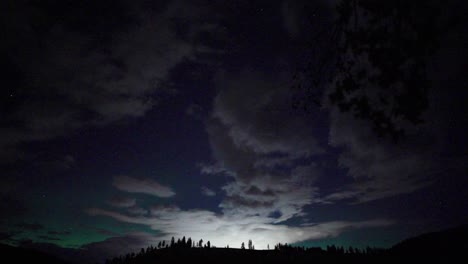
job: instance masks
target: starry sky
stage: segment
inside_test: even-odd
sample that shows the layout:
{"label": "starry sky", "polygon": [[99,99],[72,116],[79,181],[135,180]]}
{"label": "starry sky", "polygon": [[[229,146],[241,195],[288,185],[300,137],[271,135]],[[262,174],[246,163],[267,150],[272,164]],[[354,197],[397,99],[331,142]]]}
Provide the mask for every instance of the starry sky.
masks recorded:
{"label": "starry sky", "polygon": [[[96,256],[112,256],[175,237],[209,240],[214,246],[235,248],[252,238],[256,249],[263,249],[280,242],[309,246],[340,245],[388,247],[410,236],[460,225],[468,220],[467,174],[468,168],[466,72],[468,38],[466,21],[447,28],[441,36],[437,50],[429,57],[427,69],[432,88],[428,94],[429,107],[423,114],[424,123],[408,131],[408,136],[397,143],[374,133],[370,123],[340,111],[323,96],[319,105],[309,101],[307,108],[296,107],[295,100],[303,94],[293,86],[300,68],[315,58],[310,49],[311,34],[329,29],[336,16],[334,0],[301,1],[26,1],[1,1],[2,41],[1,45],[2,83],[0,99],[0,239],[3,243],[77,251]],[[442,20],[462,14],[461,1],[450,0],[441,9]]]}

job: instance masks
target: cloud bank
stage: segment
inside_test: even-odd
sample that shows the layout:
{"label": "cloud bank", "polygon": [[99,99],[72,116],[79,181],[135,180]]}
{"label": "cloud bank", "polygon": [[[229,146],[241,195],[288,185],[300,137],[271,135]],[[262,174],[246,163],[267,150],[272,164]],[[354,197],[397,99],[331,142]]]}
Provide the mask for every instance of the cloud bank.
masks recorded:
{"label": "cloud bank", "polygon": [[[217,213],[210,210],[196,209],[181,209],[176,206],[155,206],[148,208],[141,208],[142,214],[99,208],[89,208],[87,214],[111,217],[117,221],[148,226],[161,234],[157,239],[169,240],[173,236],[209,240],[214,246],[238,248],[242,243],[252,238],[256,248],[264,249],[279,242],[292,243],[309,240],[335,237],[349,229],[390,226],[394,222],[387,219],[375,219],[360,221],[334,221],[319,223],[306,223],[304,206],[313,204],[319,198],[320,190],[315,184],[316,180],[323,176],[323,171],[314,159],[324,153],[324,147],[320,145],[314,136],[315,122],[308,117],[299,115],[291,107],[291,96],[288,85],[249,70],[237,74],[220,74],[216,77],[215,82],[219,90],[214,102],[212,115],[206,123],[213,159],[211,163],[200,165],[200,172],[215,177],[223,176],[229,180],[221,187],[223,198],[219,205],[221,212]],[[124,178],[119,188],[131,188],[133,179]],[[303,224],[291,225],[286,222],[293,219]],[[208,188],[202,188],[206,196],[212,194]],[[137,183],[139,191],[144,187]]]}
{"label": "cloud bank", "polygon": [[307,226],[295,227],[284,225],[274,224],[276,219],[272,218],[257,216],[248,217],[231,215],[218,215],[210,211],[202,210],[182,210],[176,207],[157,207],[150,209],[150,215],[146,216],[132,216],[113,211],[96,208],[91,208],[86,211],[91,215],[99,215],[111,217],[119,221],[129,223],[146,225],[162,233],[156,240],[170,240],[172,236],[177,237],[187,236],[197,240],[201,238],[205,241],[210,241],[212,245],[223,247],[228,244],[233,248],[239,248],[243,242],[253,239],[256,248],[261,249],[266,249],[269,244],[271,246],[279,242],[285,243],[291,243],[314,239],[319,239],[337,236],[346,230],[358,228],[366,228],[387,226],[393,224],[393,222],[385,219],[377,219],[353,222],[349,221],[335,221],[323,223],[311,224]]}
{"label": "cloud bank", "polygon": [[214,160],[212,166],[202,166],[201,173],[227,176],[232,180],[223,187],[225,197],[220,205],[225,215],[259,216],[263,217],[276,216],[274,222],[279,223],[294,217],[303,215],[303,207],[311,203],[317,189],[312,183],[322,172],[310,158],[324,151],[313,135],[314,127],[292,109],[292,96],[286,82],[279,81],[253,71],[246,70],[236,74],[228,74],[220,72],[214,80],[219,92],[214,101],[212,116],[207,125],[207,129]]}

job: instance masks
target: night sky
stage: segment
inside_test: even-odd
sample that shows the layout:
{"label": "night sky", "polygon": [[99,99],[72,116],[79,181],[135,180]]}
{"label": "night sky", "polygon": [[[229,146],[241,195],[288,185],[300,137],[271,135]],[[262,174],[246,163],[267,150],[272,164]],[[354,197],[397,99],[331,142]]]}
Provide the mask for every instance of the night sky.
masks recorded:
{"label": "night sky", "polygon": [[[467,223],[468,217],[467,84],[468,36],[466,20],[443,27],[437,47],[427,60],[427,73],[431,87],[428,94],[428,107],[422,115],[424,122],[406,129],[406,136],[399,140],[376,134],[368,120],[360,119],[330,103],[325,95],[330,88],[328,83],[319,87],[318,103],[305,100],[307,107],[297,106],[297,99],[305,98],[303,91],[295,85],[304,65],[315,59],[310,42],[315,33],[331,28],[336,15],[334,0],[298,1],[2,1],[0,8],[2,39],[0,46],[2,77],[0,100],[0,242],[19,246],[70,248],[92,255],[107,256],[124,253],[161,241],[184,236],[211,242],[215,246],[236,248],[251,239],[258,250],[281,242],[309,246],[340,245],[389,247],[405,238]],[[440,7],[439,23],[467,14],[460,1],[450,0]]]}

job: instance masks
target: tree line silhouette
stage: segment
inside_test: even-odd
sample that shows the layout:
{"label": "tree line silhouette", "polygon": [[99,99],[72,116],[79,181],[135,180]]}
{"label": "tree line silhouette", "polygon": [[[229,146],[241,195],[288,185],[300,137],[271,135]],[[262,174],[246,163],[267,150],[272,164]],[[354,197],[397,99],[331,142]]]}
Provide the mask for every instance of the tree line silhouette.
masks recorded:
{"label": "tree line silhouette", "polygon": [[[403,263],[466,263],[468,246],[468,224],[437,232],[428,233],[406,239],[386,249],[372,247],[360,248],[330,245],[324,248],[297,246],[285,243],[278,243],[271,248],[267,244],[267,250],[255,250],[254,241],[242,242],[239,248],[230,248],[228,244],[224,247],[216,247],[209,241],[205,242],[201,239],[197,241],[190,238],[172,239],[168,241],[161,241],[155,246],[151,245],[136,252],[122,255],[106,260],[106,264],[138,264],[161,263],[237,263],[313,263],[317,264],[336,263],[357,263],[361,264],[380,263],[386,264]],[[9,246],[0,244],[0,259],[8,262],[19,263],[54,263],[58,264],[73,263],[90,263],[85,261],[81,261],[71,256],[66,259],[70,262],[62,261],[63,257],[56,257],[27,248]]]}
{"label": "tree line silhouette", "polygon": [[223,248],[217,248],[208,241],[205,244],[203,239],[196,241],[184,236],[176,240],[173,236],[167,243],[164,239],[155,246],[151,245],[146,248],[141,248],[139,253],[133,252],[106,260],[106,264],[153,263],[157,260],[168,260],[170,259],[191,256],[200,256],[209,257],[209,255],[226,257],[228,261],[232,259],[258,257],[263,254],[263,260],[271,258],[283,259],[288,256],[294,260],[307,259],[308,256],[322,257],[331,256],[379,256],[385,254],[388,250],[377,248],[373,248],[369,247],[362,249],[351,247],[346,248],[334,245],[330,245],[323,249],[319,247],[312,247],[296,246],[285,243],[277,243],[272,250],[268,244],[267,250],[255,250],[255,246],[252,240],[249,240],[246,247],[244,242],[241,243],[240,249],[232,248],[227,245]]}

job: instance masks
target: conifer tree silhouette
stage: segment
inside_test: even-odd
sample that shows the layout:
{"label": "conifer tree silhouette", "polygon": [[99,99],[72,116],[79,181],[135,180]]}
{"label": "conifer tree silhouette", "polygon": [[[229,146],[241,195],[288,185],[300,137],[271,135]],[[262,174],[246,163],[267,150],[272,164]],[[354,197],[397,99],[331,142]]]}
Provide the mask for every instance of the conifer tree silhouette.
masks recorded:
{"label": "conifer tree silhouette", "polygon": [[187,239],[186,246],[187,248],[191,248],[192,246],[192,240],[190,237]]}

